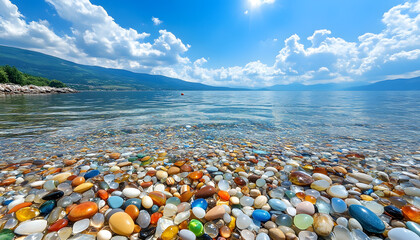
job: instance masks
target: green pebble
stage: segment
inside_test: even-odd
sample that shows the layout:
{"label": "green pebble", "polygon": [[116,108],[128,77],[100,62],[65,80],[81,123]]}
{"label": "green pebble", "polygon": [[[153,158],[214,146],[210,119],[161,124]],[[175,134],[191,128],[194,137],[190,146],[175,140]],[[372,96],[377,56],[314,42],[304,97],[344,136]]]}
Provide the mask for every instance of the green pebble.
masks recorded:
{"label": "green pebble", "polygon": [[308,228],[312,225],[314,221],[312,217],[310,215],[306,214],[299,214],[294,217],[294,225],[298,228],[302,230],[304,230]]}
{"label": "green pebble", "polygon": [[4,229],[0,231],[0,240],[12,240],[14,238],[14,234],[12,230],[8,229]]}
{"label": "green pebble", "polygon": [[194,219],[192,220],[191,220],[188,226],[189,230],[193,232],[196,236],[200,236],[204,234],[204,227],[202,223],[198,220]]}

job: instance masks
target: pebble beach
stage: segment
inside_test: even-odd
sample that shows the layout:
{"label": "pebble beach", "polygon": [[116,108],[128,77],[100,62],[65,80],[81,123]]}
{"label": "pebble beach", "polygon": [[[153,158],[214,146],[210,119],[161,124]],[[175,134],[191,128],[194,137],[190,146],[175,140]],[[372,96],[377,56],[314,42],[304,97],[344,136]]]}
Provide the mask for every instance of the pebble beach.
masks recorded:
{"label": "pebble beach", "polygon": [[318,239],[350,240],[355,239],[384,239],[397,240],[420,239],[420,189],[419,170],[420,152],[415,143],[401,149],[386,142],[375,142],[353,138],[319,139],[280,137],[266,129],[258,129],[259,134],[238,133],[225,126],[207,125],[187,126],[118,131],[99,131],[77,136],[51,135],[40,140],[36,137],[23,139],[2,139],[0,148],[2,157],[0,179],[0,239],[51,240],[81,239],[92,240],[160,239],[164,240],[177,239],[189,240],[200,239],[242,239],[246,240],[291,239],[309,240]]}

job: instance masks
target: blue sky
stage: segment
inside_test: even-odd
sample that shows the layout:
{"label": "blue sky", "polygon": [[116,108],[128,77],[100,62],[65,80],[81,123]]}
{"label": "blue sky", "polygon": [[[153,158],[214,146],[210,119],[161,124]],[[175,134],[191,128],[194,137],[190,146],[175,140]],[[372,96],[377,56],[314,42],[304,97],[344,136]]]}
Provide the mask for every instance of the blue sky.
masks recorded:
{"label": "blue sky", "polygon": [[255,87],[297,82],[306,84],[366,82],[403,77],[412,77],[420,75],[420,1],[362,0],[343,1],[329,0],[314,1],[310,0],[295,1],[289,0],[155,0],[151,1],[71,0],[0,0],[0,44],[30,49],[80,63],[176,77],[181,79],[214,85]]}

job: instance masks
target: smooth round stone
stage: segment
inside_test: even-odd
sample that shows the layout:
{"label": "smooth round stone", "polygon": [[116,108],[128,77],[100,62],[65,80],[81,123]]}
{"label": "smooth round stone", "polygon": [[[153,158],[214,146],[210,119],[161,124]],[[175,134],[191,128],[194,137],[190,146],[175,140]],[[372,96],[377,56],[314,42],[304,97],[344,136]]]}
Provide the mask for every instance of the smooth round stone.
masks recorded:
{"label": "smooth round stone", "polygon": [[416,223],[411,221],[407,221],[406,224],[407,228],[414,232],[419,236],[420,236],[420,225]]}
{"label": "smooth round stone", "polygon": [[107,240],[111,239],[112,235],[112,233],[110,231],[102,229],[103,230],[101,230],[98,232],[96,238],[97,236],[97,240]]}
{"label": "smooth round stone", "polygon": [[179,231],[179,227],[175,225],[174,225],[167,227],[163,232],[160,239],[165,240],[171,240],[176,239],[177,234]]}
{"label": "smooth round stone", "polygon": [[72,228],[70,227],[65,227],[61,229],[57,232],[58,234],[60,239],[65,240],[69,238],[71,236],[72,232]]}
{"label": "smooth round stone", "polygon": [[205,210],[207,209],[208,205],[207,201],[205,199],[201,198],[194,200],[191,204],[191,208],[199,207]]}
{"label": "smooth round stone", "polygon": [[347,219],[343,217],[340,217],[336,219],[336,223],[339,225],[344,226],[342,227],[347,227],[348,225],[348,221]]}
{"label": "smooth round stone", "polygon": [[141,193],[139,189],[133,188],[125,188],[122,192],[124,196],[126,196],[128,198],[135,198],[139,196],[140,194]]}
{"label": "smooth round stone", "polygon": [[153,201],[149,196],[145,196],[141,199],[141,203],[144,208],[148,209],[152,207],[153,205]]}
{"label": "smooth round stone", "polygon": [[307,201],[300,202],[302,203],[297,204],[296,209],[296,213],[299,214],[304,214],[313,215],[315,213],[315,209],[313,204]]}
{"label": "smooth round stone", "polygon": [[384,207],[384,211],[389,215],[396,219],[400,219],[399,220],[404,218],[402,211],[398,208],[392,205],[389,205]]}
{"label": "smooth round stone", "polygon": [[84,175],[84,177],[86,180],[90,178],[92,178],[100,174],[100,171],[98,170],[92,170],[88,172]]}
{"label": "smooth round stone", "polygon": [[163,216],[167,217],[171,217],[176,215],[175,214],[177,213],[177,206],[173,204],[166,204],[166,206],[164,208],[163,212]]}
{"label": "smooth round stone", "polygon": [[349,214],[359,222],[366,231],[374,233],[381,233],[385,230],[385,226],[381,219],[373,212],[367,208],[363,206],[359,205],[351,205],[349,208]]}
{"label": "smooth round stone", "polygon": [[152,200],[155,205],[160,206],[165,205],[166,201],[166,196],[163,192],[157,191],[152,191],[154,192],[150,192],[148,195]]}
{"label": "smooth round stone", "polygon": [[224,205],[218,205],[220,206],[216,206],[211,209],[205,214],[205,218],[207,221],[211,221],[217,219],[222,218],[226,212],[226,209]]}
{"label": "smooth round stone", "polygon": [[190,215],[190,211],[185,211],[180,213],[179,213],[175,216],[174,221],[174,223],[178,225],[179,224],[184,221],[189,219]]}
{"label": "smooth round stone", "polygon": [[81,232],[88,228],[90,224],[90,220],[88,219],[84,219],[80,220],[74,223],[72,227],[73,229],[73,234],[76,234]]}
{"label": "smooth round stone", "polygon": [[254,210],[252,214],[252,218],[258,221],[265,222],[269,220],[270,220],[271,216],[270,213],[264,210],[256,209],[258,210]]}
{"label": "smooth round stone", "polygon": [[315,232],[319,235],[325,237],[325,236],[329,236],[333,229],[334,225],[333,219],[332,219],[330,215],[322,213],[316,213],[313,218],[314,220],[313,227]]}
{"label": "smooth round stone", "polygon": [[366,235],[363,231],[359,229],[356,229],[351,232],[353,237],[353,239],[358,240],[371,240],[371,238],[368,238],[370,237]]}
{"label": "smooth round stone", "polygon": [[43,200],[55,200],[61,198],[64,194],[64,192],[59,190],[55,190],[57,191],[53,191],[47,194],[42,197]]}
{"label": "smooth round stone", "polygon": [[328,181],[324,180],[318,180],[314,181],[311,185],[311,188],[316,190],[321,191],[326,190],[330,185],[330,183]]}
{"label": "smooth round stone", "polygon": [[79,185],[73,189],[74,192],[81,193],[85,192],[93,187],[93,183],[88,182],[84,182],[86,183],[83,183]]}
{"label": "smooth round stone", "polygon": [[109,224],[112,231],[117,234],[125,236],[129,236],[134,230],[134,223],[132,219],[127,213],[123,212],[118,212],[114,214],[113,214],[109,220]]}
{"label": "smooth round stone", "polygon": [[254,207],[257,208],[262,208],[266,203],[267,205],[268,200],[266,196],[262,195],[261,195],[257,197],[256,197],[254,201]]}
{"label": "smooth round stone", "polygon": [[181,202],[181,200],[177,197],[172,197],[168,199],[167,198],[166,204],[172,204],[176,206],[178,206]]}
{"label": "smooth round stone", "polygon": [[283,211],[286,210],[287,206],[286,205],[282,200],[276,199],[270,199],[268,202],[268,203],[273,210]]}
{"label": "smooth round stone", "polygon": [[242,230],[241,233],[240,233],[243,240],[254,240],[255,238],[255,237],[254,233],[248,230]]}
{"label": "smooth round stone", "polygon": [[305,172],[299,171],[295,171],[291,173],[290,172],[289,179],[293,184],[301,186],[305,186],[309,185],[314,181],[310,175]]}
{"label": "smooth round stone", "polygon": [[299,239],[306,240],[317,240],[318,238],[317,234],[313,232],[309,231],[303,231],[299,232],[299,236],[298,234]]}
{"label": "smooth round stone", "polygon": [[244,229],[251,225],[252,221],[252,219],[245,214],[241,214],[237,217],[236,222],[236,226],[240,229]]}
{"label": "smooth round stone", "polygon": [[206,213],[204,209],[200,207],[193,207],[192,210],[193,214],[198,218],[204,218]]}
{"label": "smooth round stone", "polygon": [[11,202],[7,205],[7,208],[10,210],[14,207],[24,202],[25,201],[24,198],[20,198],[16,199]]}
{"label": "smooth round stone", "polygon": [[195,197],[198,198],[207,198],[212,196],[216,193],[216,189],[212,186],[208,185],[203,187],[195,193]]}
{"label": "smooth round stone", "polygon": [[118,196],[112,196],[107,199],[107,201],[108,205],[112,208],[119,208],[123,205],[124,201],[123,198],[122,198]]}
{"label": "smooth round stone", "polygon": [[352,236],[349,230],[345,227],[338,225],[334,227],[334,233],[335,239],[346,240],[352,240]]}
{"label": "smooth round stone", "polygon": [[332,198],[331,201],[332,208],[334,212],[338,213],[342,213],[346,211],[347,210],[347,206],[345,202],[342,199],[338,198]]}
{"label": "smooth round stone", "polygon": [[259,187],[263,187],[266,183],[266,180],[261,178],[256,181],[256,185]]}
{"label": "smooth round stone", "polygon": [[331,196],[337,198],[341,198],[343,199],[348,197],[348,192],[344,186],[340,185],[333,185],[327,189],[327,193]]}
{"label": "smooth round stone", "polygon": [[196,235],[191,231],[186,229],[183,229],[179,231],[178,236],[183,240],[194,240],[196,239]]}
{"label": "smooth round stone", "polygon": [[304,230],[308,228],[313,224],[314,220],[310,215],[304,214],[299,214],[294,217],[294,223],[296,227],[302,230]]}
{"label": "smooth round stone", "polygon": [[240,204],[243,206],[252,206],[254,203],[254,199],[251,197],[245,196],[240,199]]}
{"label": "smooth round stone", "polygon": [[145,210],[141,210],[138,217],[137,216],[136,223],[142,228],[147,228],[149,226],[151,219],[151,217],[149,213]]}
{"label": "smooth round stone", "polygon": [[86,218],[90,218],[98,212],[98,207],[96,203],[92,202],[84,202],[76,206],[69,212],[68,216],[67,216],[69,220],[74,222]]}
{"label": "smooth round stone", "polygon": [[362,204],[377,215],[379,216],[383,214],[384,212],[384,206],[383,206],[380,204],[376,202],[372,201],[365,201],[367,202],[363,202]]}
{"label": "smooth round stone", "polygon": [[47,221],[45,220],[34,220],[32,221],[26,221],[19,224],[14,231],[14,233],[21,235],[29,235],[35,233],[42,232],[46,229],[47,225]]}
{"label": "smooth round stone", "polygon": [[204,227],[202,223],[198,220],[194,219],[192,220],[191,220],[188,226],[188,229],[192,232],[197,236],[200,236],[204,234]]}
{"label": "smooth round stone", "polygon": [[292,217],[286,214],[283,214],[279,215],[276,219],[276,223],[277,225],[290,227],[291,226],[293,222]]}
{"label": "smooth round stone", "polygon": [[391,240],[420,240],[420,237],[415,233],[414,232],[404,228],[392,228],[388,233],[388,238]]}
{"label": "smooth round stone", "polygon": [[212,238],[218,237],[216,236],[219,234],[219,230],[216,225],[212,222],[208,222],[204,224],[204,233],[208,235]]}
{"label": "smooth round stone", "polygon": [[40,213],[41,212],[37,209],[32,207],[25,207],[20,209],[14,214],[16,214],[16,218],[21,222],[32,219],[39,215]]}
{"label": "smooth round stone", "polygon": [[140,199],[136,198],[132,198],[127,200],[126,200],[123,205],[122,207],[125,209],[130,205],[134,205],[139,209],[141,209],[142,203],[142,201]]}
{"label": "smooth round stone", "polygon": [[353,218],[350,218],[348,221],[348,225],[350,230],[352,231],[356,229],[362,230],[363,232],[363,228],[357,220]]}
{"label": "smooth round stone", "polygon": [[96,228],[101,228],[104,224],[105,220],[105,216],[101,213],[96,213],[90,220],[90,225]]}
{"label": "smooth round stone", "polygon": [[285,240],[286,238],[285,233],[279,228],[273,228],[269,229],[268,233],[270,237],[270,239],[277,240]]}
{"label": "smooth round stone", "polygon": [[318,199],[315,205],[316,205],[316,206],[318,210],[318,212],[328,214],[330,214],[331,210],[331,205],[323,200],[322,199]]}
{"label": "smooth round stone", "polygon": [[261,232],[256,236],[255,240],[270,240],[270,238],[268,234],[263,232]]}
{"label": "smooth round stone", "polygon": [[369,184],[370,183],[373,181],[373,177],[370,176],[370,175],[363,173],[355,172],[357,173],[350,173],[349,176],[354,178],[363,183]]}
{"label": "smooth round stone", "polygon": [[220,190],[227,191],[230,189],[230,186],[229,182],[225,180],[222,180],[218,182],[218,187]]}
{"label": "smooth round stone", "polygon": [[[8,229],[4,229],[0,231],[0,239],[3,240],[10,240],[14,239],[15,236],[12,230]],[[43,236],[43,234],[42,233],[39,239],[39,235],[36,237],[30,239],[30,240],[34,239],[32,240],[41,240]],[[37,234],[39,233],[34,233]]]}
{"label": "smooth round stone", "polygon": [[[34,233],[32,234],[31,234],[25,237],[24,240],[42,240],[44,236],[42,233]],[[1,237],[0,235],[0,239],[4,240],[2,236]],[[1,235],[1,232],[0,234]]]}

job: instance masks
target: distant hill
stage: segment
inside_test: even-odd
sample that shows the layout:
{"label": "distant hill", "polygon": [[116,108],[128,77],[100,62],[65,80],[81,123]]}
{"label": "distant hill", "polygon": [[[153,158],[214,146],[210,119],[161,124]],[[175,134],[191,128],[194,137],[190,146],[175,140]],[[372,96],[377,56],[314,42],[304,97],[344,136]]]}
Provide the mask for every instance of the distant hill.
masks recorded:
{"label": "distant hill", "polygon": [[276,91],[420,91],[420,76],[415,78],[407,79],[400,79],[380,81],[372,84],[355,86],[355,84],[362,84],[360,83],[352,83],[353,87],[348,84],[322,84],[306,85],[298,83],[294,83],[286,85],[275,85],[270,87],[259,89],[257,90]]}
{"label": "distant hill", "polygon": [[7,65],[14,66],[23,72],[36,76],[44,77],[50,79],[56,79],[63,82],[73,88],[81,90],[239,90],[237,89],[222,87],[217,87],[196,83],[189,82],[174,78],[167,77],[159,75],[154,75],[130,72],[130,71],[77,64],[69,61],[37,52],[12,47],[0,46],[0,65]]}
{"label": "distant hill", "polygon": [[417,78],[406,79],[402,79],[388,80],[382,81],[367,85],[348,88],[347,90],[354,91],[420,91],[420,77],[415,77]]}

